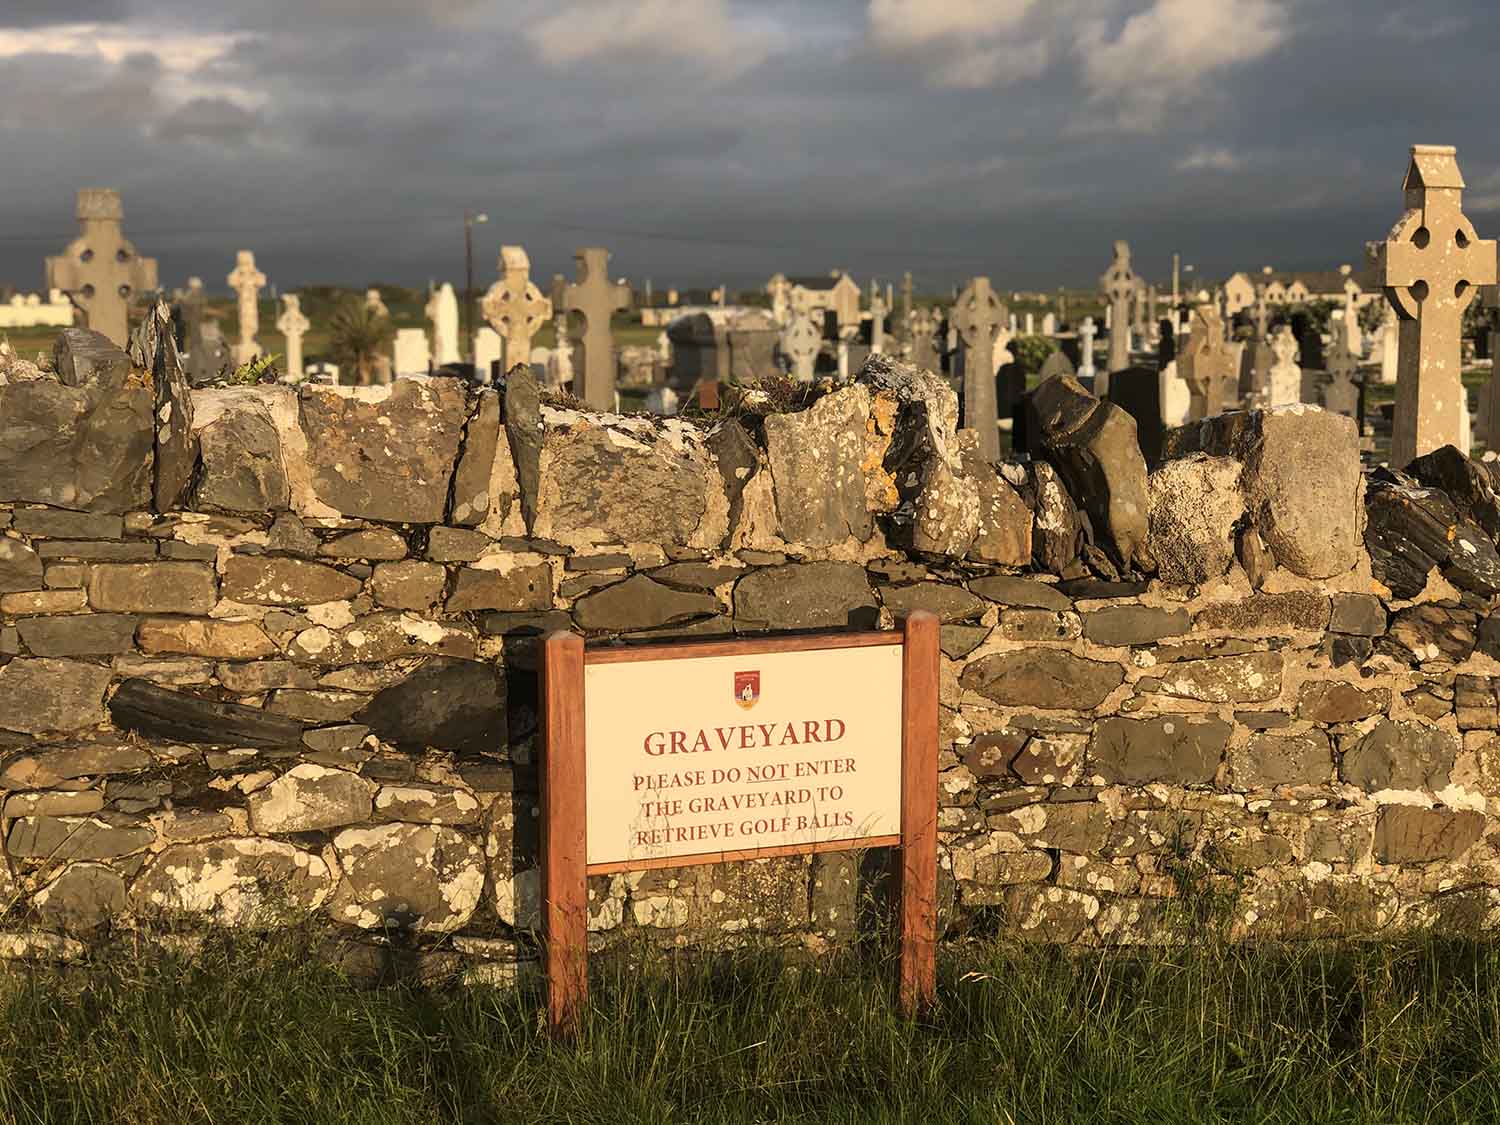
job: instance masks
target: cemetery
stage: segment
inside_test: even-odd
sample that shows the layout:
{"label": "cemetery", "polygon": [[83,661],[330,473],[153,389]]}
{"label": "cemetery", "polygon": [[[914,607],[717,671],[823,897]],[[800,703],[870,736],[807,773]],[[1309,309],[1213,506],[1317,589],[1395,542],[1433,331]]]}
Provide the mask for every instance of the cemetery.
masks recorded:
{"label": "cemetery", "polygon": [[[1004,979],[972,1021],[1002,1039],[1052,978],[1055,1028],[1078,1022],[1068,997],[1122,1024],[1094,1053],[1157,1037],[1112,992],[1181,954],[1207,1004],[1241,986],[1337,993],[1322,949],[1409,981],[1453,963],[1493,973],[1500,901],[1500,385],[1496,381],[1497,246],[1468,217],[1456,148],[1411,145],[1389,233],[1337,268],[1152,279],[1128,239],[1114,239],[1082,289],[1026,293],[978,273],[947,286],[778,271],[757,289],[654,289],[608,246],[584,245],[549,283],[515,242],[465,284],[279,287],[269,257],[235,246],[213,278],[169,288],[113,188],[77,191],[77,235],[44,260],[44,287],[0,304],[0,963],[84,971],[125,949],[138,965],[171,964],[181,950],[261,949],[276,973],[330,979],[503,990],[509,1050],[561,1050],[637,1020],[664,963],[707,992],[741,987],[727,1008],[742,1036],[773,1035],[741,1001],[756,989],[789,990],[771,1023],[818,1001],[888,1021],[912,1070],[948,1065],[913,1029],[958,1017],[970,985]],[[881,1081],[874,1046],[861,1074],[848,1085]]]}

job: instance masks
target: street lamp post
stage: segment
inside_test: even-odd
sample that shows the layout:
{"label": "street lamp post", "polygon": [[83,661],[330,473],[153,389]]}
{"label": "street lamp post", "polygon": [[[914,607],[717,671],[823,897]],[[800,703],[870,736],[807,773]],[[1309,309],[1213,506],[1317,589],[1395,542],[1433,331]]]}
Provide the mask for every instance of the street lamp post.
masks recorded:
{"label": "street lamp post", "polygon": [[473,225],[488,222],[488,214],[471,212],[466,210],[464,216],[466,275],[465,295],[463,311],[464,346],[468,351],[470,362],[474,360],[472,333],[473,279],[472,231]]}

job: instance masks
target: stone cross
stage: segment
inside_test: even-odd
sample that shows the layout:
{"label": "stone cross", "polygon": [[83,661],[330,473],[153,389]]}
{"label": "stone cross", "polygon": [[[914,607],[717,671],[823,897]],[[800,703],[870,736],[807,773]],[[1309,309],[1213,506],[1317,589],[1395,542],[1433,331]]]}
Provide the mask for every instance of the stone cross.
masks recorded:
{"label": "stone cross", "polygon": [[266,283],[267,277],[256,268],[253,251],[240,249],[237,253],[236,266],[226,279],[229,286],[237,295],[239,334],[234,356],[234,363],[238,366],[251,362],[260,352],[260,346],[255,337],[259,328],[258,292]]}
{"label": "stone cross", "polygon": [[1265,405],[1272,407],[1294,404],[1301,400],[1302,369],[1298,363],[1299,344],[1289,325],[1283,325],[1272,334],[1270,345],[1274,360],[1267,383]]}
{"label": "stone cross", "polygon": [[1239,362],[1226,346],[1220,317],[1212,306],[1204,305],[1194,311],[1187,341],[1177,357],[1177,373],[1186,383],[1190,394],[1189,419],[1198,419],[1221,413],[1233,407],[1233,399],[1237,391]]}
{"label": "stone cross", "polygon": [[1129,332],[1130,326],[1129,305],[1137,290],[1138,280],[1131,267],[1129,243],[1120,239],[1114,243],[1112,263],[1101,278],[1101,287],[1108,303],[1110,346],[1108,366],[1106,373],[1123,369],[1129,365]]}
{"label": "stone cross", "polygon": [[975,277],[960,294],[953,310],[952,320],[964,345],[963,400],[964,426],[978,433],[978,454],[992,464],[1000,459],[997,396],[994,374],[994,340],[1008,312],[992,289],[989,277]]}
{"label": "stone cross", "polygon": [[1252,309],[1252,314],[1256,327],[1256,340],[1266,340],[1269,310],[1266,298],[1266,288],[1263,283],[1255,285],[1255,299]]}
{"label": "stone cross", "polygon": [[781,350],[791,363],[793,377],[801,381],[811,381],[814,377],[816,359],[822,344],[821,332],[812,315],[804,310],[793,313],[787,326],[782,330],[780,344]]}
{"label": "stone cross", "polygon": [[389,318],[389,311],[382,298],[378,288],[371,287],[366,290],[366,307],[373,311],[377,316]]}
{"label": "stone cross", "polygon": [[134,245],[124,238],[122,230],[123,211],[119,193],[110,189],[88,188],[78,191],[76,215],[82,233],[59,255],[46,258],[46,287],[64,291],[85,316],[89,327],[104,334],[122,348],[128,343],[127,306],[132,295],[157,288],[157,260],[138,256]]}
{"label": "stone cross", "polygon": [[504,342],[503,363],[507,371],[516,365],[529,363],[532,338],[554,311],[553,302],[542,294],[529,277],[530,261],[524,248],[517,246],[502,246],[499,260],[500,278],[488,289],[481,302],[481,311],[488,324],[496,330]]}
{"label": "stone cross", "polygon": [[1392,468],[1404,468],[1411,460],[1445,444],[1460,445],[1465,393],[1460,379],[1462,314],[1483,286],[1497,281],[1496,242],[1480,239],[1462,210],[1463,181],[1452,146],[1414,145],[1403,186],[1406,210],[1376,254],[1384,292],[1399,317],[1398,376],[1390,461]]}
{"label": "stone cross", "polygon": [[438,366],[460,362],[459,340],[459,310],[455,292],[451,284],[446,282],[433,292],[424,310],[432,325],[433,359]]}
{"label": "stone cross", "polygon": [[1326,410],[1358,420],[1358,409],[1360,388],[1357,381],[1358,365],[1357,358],[1349,348],[1346,341],[1340,341],[1336,337],[1326,359],[1329,381],[1322,391],[1323,406]]}
{"label": "stone cross", "polygon": [[300,297],[295,294],[285,294],[281,297],[283,309],[275,324],[285,339],[285,376],[292,381],[301,381],[304,376],[302,343],[304,335],[310,327],[310,322],[300,308]]}
{"label": "stone cross", "polygon": [[580,350],[581,380],[575,375],[573,394],[593,410],[612,411],[615,407],[615,361],[609,317],[615,312],[627,310],[632,303],[629,286],[609,282],[607,270],[610,254],[604,248],[584,248],[576,252],[577,281],[562,286],[560,306],[574,317],[569,319],[582,321],[582,333],[573,338]]}
{"label": "stone cross", "polygon": [[[555,342],[553,350],[555,369],[556,387],[571,385],[574,378],[572,347],[567,331],[568,317],[560,299],[554,299],[554,334]],[[565,279],[560,275],[554,275],[552,283],[552,293],[560,294],[565,284]]]}
{"label": "stone cross", "polygon": [[1092,316],[1086,316],[1080,326],[1078,331],[1080,342],[1080,363],[1077,371],[1078,377],[1091,379],[1095,376],[1094,353],[1094,342],[1097,330]]}
{"label": "stone cross", "polygon": [[1356,306],[1354,291],[1346,289],[1343,320],[1343,325],[1345,340],[1348,350],[1358,357],[1363,355],[1363,339],[1359,324],[1358,310]]}

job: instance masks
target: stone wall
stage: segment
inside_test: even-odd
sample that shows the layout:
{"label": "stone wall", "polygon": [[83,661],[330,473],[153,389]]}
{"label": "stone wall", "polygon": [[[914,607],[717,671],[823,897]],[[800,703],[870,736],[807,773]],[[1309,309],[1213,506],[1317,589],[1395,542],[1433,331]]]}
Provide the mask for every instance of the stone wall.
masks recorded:
{"label": "stone wall", "polygon": [[[995,929],[1078,943],[1158,940],[1211,921],[1235,936],[1306,936],[1487,923],[1496,907],[1500,753],[1500,632],[1487,624],[1500,581],[1500,511],[1488,467],[1441,450],[1400,473],[1361,474],[1353,424],[1312,408],[1224,415],[1170,434],[1165,462],[1148,478],[1129,417],[1062,377],[1031,396],[1035,460],[992,467],[975,456],[951,390],[937,377],[874,357],[850,387],[741,395],[725,417],[704,422],[585,414],[545,400],[527,376],[476,394],[449,380],[406,379],[381,389],[253,387],[187,391],[169,340],[150,320],[127,355],[79,329],[66,333],[48,370],[9,358],[0,365],[0,793],[3,798],[0,951],[57,955],[98,934],[170,917],[245,924],[311,907],[358,933],[512,959],[536,921],[536,637],[571,626],[600,644],[803,629],[890,628],[901,613],[927,607],[943,619],[941,782],[943,917],[950,934]],[[597,878],[591,887],[598,938],[756,939],[811,946],[850,938],[883,857],[842,854]]]}

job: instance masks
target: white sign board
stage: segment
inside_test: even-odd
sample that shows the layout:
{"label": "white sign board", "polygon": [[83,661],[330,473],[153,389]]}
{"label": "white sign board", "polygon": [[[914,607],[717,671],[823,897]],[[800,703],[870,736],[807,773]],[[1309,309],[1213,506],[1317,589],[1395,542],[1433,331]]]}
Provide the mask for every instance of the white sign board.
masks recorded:
{"label": "white sign board", "polygon": [[902,647],[896,644],[863,647],[589,664],[584,668],[587,863],[620,864],[896,835],[900,831],[902,724]]}

